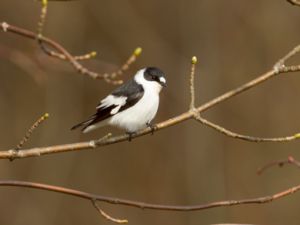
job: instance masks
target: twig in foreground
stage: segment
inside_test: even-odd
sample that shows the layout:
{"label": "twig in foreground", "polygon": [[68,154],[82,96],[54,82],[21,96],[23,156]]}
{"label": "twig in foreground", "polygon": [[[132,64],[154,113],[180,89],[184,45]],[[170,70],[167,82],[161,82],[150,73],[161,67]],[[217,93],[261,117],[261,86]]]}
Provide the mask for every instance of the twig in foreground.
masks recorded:
{"label": "twig in foreground", "polygon": [[219,201],[205,204],[191,205],[167,205],[146,203],[142,202],[116,198],[112,197],[102,196],[94,194],[73,189],[65,188],[63,187],[31,182],[11,180],[0,180],[0,186],[11,186],[24,188],[25,187],[34,189],[38,189],[53,192],[57,192],[63,194],[80,198],[85,199],[90,201],[94,201],[105,202],[110,204],[121,205],[143,209],[161,210],[172,211],[198,211],[213,208],[220,207],[241,205],[250,204],[262,204],[271,202],[295,193],[296,192],[300,191],[300,185],[290,188],[272,195],[255,198],[236,200],[231,200]]}

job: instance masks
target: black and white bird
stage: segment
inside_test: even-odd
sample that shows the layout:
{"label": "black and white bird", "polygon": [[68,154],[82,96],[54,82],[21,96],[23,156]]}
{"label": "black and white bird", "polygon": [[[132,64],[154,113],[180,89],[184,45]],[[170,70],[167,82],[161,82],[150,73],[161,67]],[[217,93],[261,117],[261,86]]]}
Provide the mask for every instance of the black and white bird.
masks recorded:
{"label": "black and white bird", "polygon": [[159,94],[162,88],[166,86],[166,79],[164,73],[159,69],[155,67],[148,67],[138,71],[135,75],[134,78],[128,81],[116,89],[100,102],[100,103],[96,108],[97,112],[84,122],[78,124],[71,128],[72,130],[81,127],[83,134],[106,125],[112,125],[124,129],[130,135],[129,139],[131,139],[131,135],[143,128],[150,127],[153,129],[151,123],[157,112],[159,104]]}

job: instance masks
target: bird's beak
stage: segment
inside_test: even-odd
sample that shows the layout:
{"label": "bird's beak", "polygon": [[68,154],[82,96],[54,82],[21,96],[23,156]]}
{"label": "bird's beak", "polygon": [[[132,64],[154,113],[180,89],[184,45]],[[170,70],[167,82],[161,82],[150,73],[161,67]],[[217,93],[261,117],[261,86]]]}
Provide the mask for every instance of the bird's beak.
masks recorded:
{"label": "bird's beak", "polygon": [[164,77],[160,77],[159,82],[163,87],[164,87],[168,86],[166,84],[166,79]]}

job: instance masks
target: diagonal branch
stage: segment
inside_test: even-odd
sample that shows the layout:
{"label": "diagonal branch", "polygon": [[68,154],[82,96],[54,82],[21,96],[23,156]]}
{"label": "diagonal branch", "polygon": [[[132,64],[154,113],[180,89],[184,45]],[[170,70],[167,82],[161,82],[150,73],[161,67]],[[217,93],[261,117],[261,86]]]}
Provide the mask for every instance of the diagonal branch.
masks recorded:
{"label": "diagonal branch", "polygon": [[262,204],[271,202],[295,193],[300,191],[300,185],[279,192],[272,195],[254,198],[245,199],[237,200],[229,200],[213,202],[205,204],[191,205],[169,205],[155,204],[142,202],[116,198],[112,197],[103,196],[81,191],[73,189],[39,183],[22,181],[10,180],[0,180],[0,186],[5,186],[37,189],[51,192],[55,192],[84,199],[92,201],[96,201],[103,202],[111,204],[128,206],[129,207],[134,207],[142,209],[160,210],[173,211],[198,211],[213,208],[229,206],[233,206],[251,204]]}
{"label": "diagonal branch", "polygon": [[19,151],[23,146],[29,139],[34,131],[35,130],[39,127],[39,125],[43,123],[45,120],[49,118],[49,114],[47,113],[46,113],[38,119],[29,129],[26,133],[22,140],[20,142],[15,149],[17,151]]}

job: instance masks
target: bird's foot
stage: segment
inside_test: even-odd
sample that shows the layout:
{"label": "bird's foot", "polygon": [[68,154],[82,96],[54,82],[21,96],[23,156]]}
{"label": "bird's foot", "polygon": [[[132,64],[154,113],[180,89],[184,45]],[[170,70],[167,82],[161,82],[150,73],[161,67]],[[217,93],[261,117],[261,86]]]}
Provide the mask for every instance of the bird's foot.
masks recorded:
{"label": "bird's foot", "polygon": [[131,142],[133,135],[137,134],[135,133],[137,132],[126,132],[126,133],[128,136],[128,141]]}
{"label": "bird's foot", "polygon": [[147,127],[149,127],[151,130],[151,135],[153,135],[155,130],[157,129],[157,126],[156,125],[149,122],[146,123]]}

